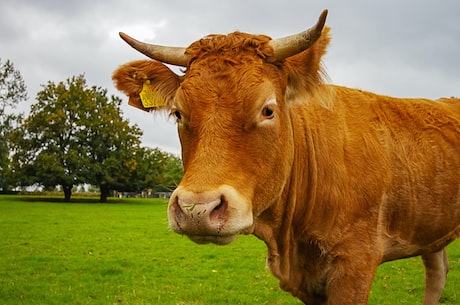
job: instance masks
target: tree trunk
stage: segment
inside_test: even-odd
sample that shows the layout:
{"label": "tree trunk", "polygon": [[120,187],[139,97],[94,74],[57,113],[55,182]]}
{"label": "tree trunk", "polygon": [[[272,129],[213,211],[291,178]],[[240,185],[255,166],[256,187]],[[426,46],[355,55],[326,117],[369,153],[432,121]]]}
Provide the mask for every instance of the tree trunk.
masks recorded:
{"label": "tree trunk", "polygon": [[100,202],[103,203],[107,202],[107,199],[109,195],[110,191],[110,189],[104,186],[100,186]]}
{"label": "tree trunk", "polygon": [[63,186],[64,195],[64,199],[66,202],[70,202],[72,189],[73,185],[69,185],[71,186]]}

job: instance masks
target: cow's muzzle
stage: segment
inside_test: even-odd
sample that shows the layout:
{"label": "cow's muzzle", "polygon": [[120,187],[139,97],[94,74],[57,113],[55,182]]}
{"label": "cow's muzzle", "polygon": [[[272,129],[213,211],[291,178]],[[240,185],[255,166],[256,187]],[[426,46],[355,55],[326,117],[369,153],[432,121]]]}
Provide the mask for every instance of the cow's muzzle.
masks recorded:
{"label": "cow's muzzle", "polygon": [[193,241],[199,243],[206,243],[227,244],[234,240],[241,232],[252,225],[252,213],[250,205],[233,187],[227,185],[223,185],[214,190],[198,192],[190,191],[183,187],[179,187],[173,193],[169,203],[168,212],[168,218],[171,229],[180,234],[185,234]]}

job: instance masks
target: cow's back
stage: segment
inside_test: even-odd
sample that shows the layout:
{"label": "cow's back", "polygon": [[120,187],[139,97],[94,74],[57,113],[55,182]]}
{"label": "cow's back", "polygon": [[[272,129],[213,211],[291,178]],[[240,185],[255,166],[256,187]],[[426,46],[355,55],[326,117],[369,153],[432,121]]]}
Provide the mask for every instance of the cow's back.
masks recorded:
{"label": "cow's back", "polygon": [[[424,99],[399,99],[348,88],[333,86],[334,106],[329,110],[321,109],[321,106],[308,106],[316,110],[307,114],[315,129],[312,133],[319,138],[314,139],[319,180],[317,194],[320,201],[315,208],[317,212],[330,215],[330,220],[335,217],[331,211],[345,222],[354,223],[365,217],[370,230],[375,232],[377,245],[381,249],[382,261],[417,255],[440,249],[460,235],[460,99],[442,99],[435,101]],[[322,226],[327,225],[323,216],[322,221]],[[318,212],[323,208],[328,211]]]}
{"label": "cow's back", "polygon": [[396,258],[408,255],[421,254],[441,249],[459,235],[460,223],[460,100],[454,100],[435,101],[416,99],[387,99],[382,106],[386,109],[381,111],[386,115],[389,134],[387,138],[391,169],[391,181],[382,199],[381,218],[381,236],[385,245],[385,260]]}
{"label": "cow's back", "polygon": [[435,101],[442,104],[450,111],[452,111],[453,115],[457,117],[457,119],[460,119],[460,98],[456,98],[452,97],[453,98],[441,98]]}
{"label": "cow's back", "polygon": [[[379,160],[385,163],[384,189],[379,202],[377,233],[381,241],[383,253],[383,260],[387,260],[426,253],[440,249],[460,235],[460,99],[442,99],[435,101],[424,99],[398,99],[360,91],[357,96],[362,96],[366,101],[357,99],[344,106],[344,112],[351,108],[356,110],[356,102],[363,108],[358,117],[348,113],[348,124],[369,124],[366,131],[374,134],[374,138],[382,147],[386,160]],[[362,117],[364,112],[368,115],[366,120]],[[362,149],[366,149],[365,142]],[[370,163],[374,159],[368,159]]]}

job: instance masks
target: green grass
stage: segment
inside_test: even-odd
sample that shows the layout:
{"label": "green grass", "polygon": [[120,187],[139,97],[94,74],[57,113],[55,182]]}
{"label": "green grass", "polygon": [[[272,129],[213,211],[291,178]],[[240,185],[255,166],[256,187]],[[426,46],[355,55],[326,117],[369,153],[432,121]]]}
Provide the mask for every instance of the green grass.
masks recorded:
{"label": "green grass", "polygon": [[[424,286],[425,281],[423,264],[420,257],[399,260],[383,264],[379,268],[372,287],[369,304],[380,305],[409,304],[423,304]],[[443,305],[452,304],[460,304],[460,240],[456,240],[447,247],[450,269],[447,278],[446,286],[441,297],[439,304]]]}
{"label": "green grass", "polygon": [[[168,230],[166,215],[166,202],[159,200],[144,200],[114,201],[110,204],[87,203],[92,199],[76,200],[72,203],[47,202],[42,198],[27,201],[17,196],[0,196],[0,304],[163,304],[186,305],[217,304],[302,304],[298,300],[278,288],[278,282],[265,267],[266,249],[264,243],[251,236],[242,236],[229,246],[197,245],[187,239]],[[376,277],[369,304],[422,304],[424,277],[420,258],[382,264]],[[460,262],[460,241],[455,241],[448,249],[451,266],[447,285],[441,304],[459,304]]]}

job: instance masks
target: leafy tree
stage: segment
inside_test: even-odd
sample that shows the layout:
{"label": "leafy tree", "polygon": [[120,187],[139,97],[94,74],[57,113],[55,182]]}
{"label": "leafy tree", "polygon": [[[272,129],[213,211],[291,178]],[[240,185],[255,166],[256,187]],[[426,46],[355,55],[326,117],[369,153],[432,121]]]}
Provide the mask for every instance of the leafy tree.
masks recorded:
{"label": "leafy tree", "polygon": [[111,190],[117,190],[122,189],[131,183],[131,178],[138,165],[135,152],[139,151],[140,139],[142,132],[137,126],[130,126],[128,121],[123,119],[120,108],[122,102],[121,98],[113,97],[109,101],[106,97],[106,90],[98,92],[93,100],[93,108],[86,133],[84,142],[88,148],[88,156],[91,164],[90,169],[87,173],[87,183],[98,185],[101,193],[101,202],[105,202]]}
{"label": "leafy tree", "polygon": [[183,168],[181,159],[176,156],[172,154],[167,154],[166,160],[161,177],[160,182],[157,187],[155,191],[171,191],[175,189],[183,176]]}
{"label": "leafy tree", "polygon": [[8,60],[3,63],[0,57],[0,190],[5,190],[8,188],[8,184],[5,178],[5,172],[8,166],[9,158],[8,137],[16,123],[21,119],[21,115],[13,111],[20,102],[27,100],[27,93],[25,84],[19,71],[15,69],[13,63]]}
{"label": "leafy tree", "polygon": [[133,150],[140,142],[141,131],[135,126],[131,127],[121,116],[120,106],[121,100],[115,96],[107,97],[107,90],[94,86],[88,89],[85,78],[81,75],[56,84],[49,82],[37,95],[37,103],[32,105],[30,115],[24,121],[23,125],[15,131],[11,138],[15,146],[15,153],[12,160],[12,175],[22,185],[29,185],[38,183],[46,187],[50,186],[61,185],[64,191],[65,199],[70,200],[72,188],[75,184],[86,183],[98,184],[101,190],[101,201],[105,201],[111,188],[115,187],[122,183],[133,169],[132,157],[129,157]]}
{"label": "leafy tree", "polygon": [[80,113],[90,110],[88,103],[89,99],[88,92],[84,91],[85,81],[82,77],[76,78],[74,77],[58,84],[50,82],[36,96],[37,103],[32,105],[30,115],[24,121],[23,125],[15,131],[11,138],[16,150],[13,159],[13,172],[21,185],[41,184],[46,187],[62,185],[66,200],[70,200],[71,192],[73,185],[84,182],[84,168],[88,166],[88,161],[86,157],[86,148],[82,146],[79,140],[84,127]]}
{"label": "leafy tree", "polygon": [[136,170],[132,173],[131,182],[124,190],[129,190],[139,192],[149,188],[153,188],[158,182],[162,171],[164,160],[164,155],[162,151],[158,149],[154,149],[143,147],[141,147],[135,154],[137,165]]}
{"label": "leafy tree", "polygon": [[162,151],[157,148],[154,149],[142,147],[136,154],[137,166],[136,170],[133,174],[129,188],[138,192],[148,189],[152,189],[155,191],[169,191],[175,188],[182,177],[183,173],[181,160],[173,155]]}

